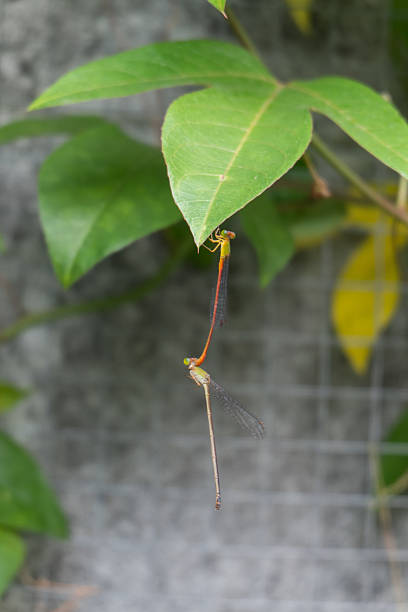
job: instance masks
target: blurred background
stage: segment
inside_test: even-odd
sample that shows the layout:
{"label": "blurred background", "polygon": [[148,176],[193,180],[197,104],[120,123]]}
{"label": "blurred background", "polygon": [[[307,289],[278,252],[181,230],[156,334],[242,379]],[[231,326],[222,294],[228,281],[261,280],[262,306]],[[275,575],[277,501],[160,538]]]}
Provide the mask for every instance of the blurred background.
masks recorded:
{"label": "blurred background", "polygon": [[[391,497],[385,519],[374,508],[373,456],[381,450],[381,440],[406,408],[408,397],[407,356],[407,284],[401,281],[399,311],[375,347],[370,367],[362,377],[355,374],[340,348],[330,322],[331,293],[337,276],[362,234],[346,231],[315,247],[298,252],[290,264],[266,290],[259,289],[256,256],[236,221],[226,225],[238,232],[231,259],[228,325],[218,332],[206,365],[215,378],[265,422],[268,436],[260,443],[246,436],[215,406],[215,423],[223,499],[223,510],[215,512],[207,424],[202,392],[187,377],[182,358],[199,353],[208,330],[209,297],[216,275],[216,257],[211,267],[196,268],[191,262],[181,265],[158,290],[111,313],[73,318],[30,329],[0,348],[1,377],[32,391],[22,404],[1,420],[4,428],[33,453],[57,493],[71,523],[71,539],[63,542],[29,535],[26,566],[0,605],[1,612],[65,612],[66,593],[31,582],[36,579],[95,587],[96,591],[75,601],[80,612],[190,611],[199,612],[386,612],[406,609],[408,582],[408,497]],[[202,38],[235,41],[224,18],[204,0],[67,0],[0,0],[0,123],[14,120],[38,94],[68,70],[93,59],[157,41]],[[403,114],[407,109],[407,66],[394,46],[396,28],[408,28],[408,7],[390,0],[315,0],[311,8],[311,31],[305,35],[293,20],[283,0],[231,0],[231,4],[274,74],[284,80],[335,74],[355,78],[391,96]],[[155,272],[166,259],[168,249],[162,235],[152,235],[101,263],[66,293],[54,275],[39,224],[36,193],[36,175],[44,157],[63,141],[56,137],[22,141],[0,149],[0,227],[7,249],[0,259],[0,326],[9,325],[19,314],[119,292],[139,284]],[[99,113],[120,123],[134,137],[158,145],[162,116],[177,92],[165,90],[117,100],[100,101],[63,109],[73,113]],[[315,121],[326,141],[369,181],[395,181],[395,177],[326,120]],[[346,187],[323,162],[318,168],[336,190]]]}

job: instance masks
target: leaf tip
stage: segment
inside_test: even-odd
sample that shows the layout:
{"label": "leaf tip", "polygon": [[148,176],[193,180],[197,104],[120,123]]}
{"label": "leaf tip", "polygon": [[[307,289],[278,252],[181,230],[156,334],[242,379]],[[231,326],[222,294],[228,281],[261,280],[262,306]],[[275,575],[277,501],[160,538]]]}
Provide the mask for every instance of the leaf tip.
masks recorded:
{"label": "leaf tip", "polygon": [[260,276],[259,281],[260,288],[264,291],[269,284],[271,278],[267,277]]}
{"label": "leaf tip", "polygon": [[65,515],[58,502],[56,502],[57,504],[55,509],[56,513],[54,519],[52,523],[47,531],[51,536],[61,539],[65,540],[69,538],[71,533],[70,525],[66,516]]}
{"label": "leaf tip", "polygon": [[367,371],[369,360],[371,354],[371,350],[369,350],[365,347],[357,348],[359,347],[353,347],[353,352],[349,351],[347,354],[351,365],[355,373],[360,376],[363,376]]}
{"label": "leaf tip", "polygon": [[36,110],[41,106],[38,104],[38,100],[39,99],[35,100],[27,107],[27,112],[30,112],[34,110]]}
{"label": "leaf tip", "polygon": [[61,275],[57,273],[57,276],[63,288],[66,290],[70,288],[74,281],[74,279],[68,274]]}
{"label": "leaf tip", "polygon": [[70,536],[71,530],[68,522],[66,518],[64,517],[63,523],[61,526],[60,534],[59,535],[60,539],[64,539],[65,540],[69,538]]}

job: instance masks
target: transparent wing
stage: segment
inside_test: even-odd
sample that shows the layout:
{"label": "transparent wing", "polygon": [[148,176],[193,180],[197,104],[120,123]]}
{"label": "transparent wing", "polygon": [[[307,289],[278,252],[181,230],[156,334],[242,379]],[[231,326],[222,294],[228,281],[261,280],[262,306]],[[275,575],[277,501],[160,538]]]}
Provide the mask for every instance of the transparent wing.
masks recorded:
{"label": "transparent wing", "polygon": [[236,399],[232,398],[224,388],[211,379],[209,384],[210,388],[210,394],[219,400],[223,406],[224,410],[229,414],[233,416],[240,426],[251,434],[255,439],[263,439],[265,432],[265,428],[263,422],[244,408]]}
{"label": "transparent wing", "polygon": [[[215,302],[216,294],[216,288],[214,288],[210,306],[210,317],[212,321],[215,306],[216,310],[214,322],[214,327],[221,327],[225,324],[227,308],[227,289],[229,266],[229,257],[225,257],[219,283],[218,299],[216,304]],[[218,285],[218,278],[217,283]]]}

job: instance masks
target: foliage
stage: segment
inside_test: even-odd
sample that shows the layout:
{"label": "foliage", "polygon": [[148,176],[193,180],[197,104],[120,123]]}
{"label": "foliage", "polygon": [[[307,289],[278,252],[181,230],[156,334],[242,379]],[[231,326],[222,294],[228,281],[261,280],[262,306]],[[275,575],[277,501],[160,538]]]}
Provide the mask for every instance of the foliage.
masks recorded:
{"label": "foliage", "polygon": [[[53,493],[46,483],[38,467],[31,456],[19,445],[7,435],[0,431],[0,582],[0,597],[24,561],[25,547],[20,536],[14,530],[27,530],[36,532],[47,533],[56,537],[68,537],[68,528],[66,520]],[[8,383],[2,382],[0,386],[0,412],[10,409],[28,393]]]}
{"label": "foliage", "polygon": [[131,139],[115,126],[105,125],[81,133],[52,153],[42,166],[39,176],[39,194],[40,214],[48,247],[57,275],[66,288],[105,256],[118,250],[145,235],[168,226],[181,218],[178,210],[172,205],[164,163],[158,150]]}
{"label": "foliage", "polygon": [[[400,454],[394,451],[393,453],[383,452],[380,457],[379,464],[380,485],[382,492],[392,492],[393,488],[395,493],[405,493],[408,489],[408,455]],[[400,417],[391,429],[385,440],[386,443],[395,445],[402,444],[406,445],[408,442],[408,409],[405,409]]]}
{"label": "foliage", "polygon": [[226,0],[208,0],[208,2],[214,6],[216,8],[225,16],[226,16],[224,11],[226,2]]}
{"label": "foliage", "polygon": [[350,256],[341,272],[334,288],[332,302],[332,320],[341,345],[356,373],[361,374],[366,371],[373,346],[378,336],[390,321],[397,307],[399,300],[399,286],[400,274],[398,260],[398,251],[406,245],[408,235],[406,229],[400,225],[396,226],[381,212],[368,206],[350,205],[348,219],[349,223],[363,228],[370,233]]}
{"label": "foliage", "polygon": [[2,595],[13,578],[23,563],[25,552],[24,542],[20,536],[9,530],[0,528],[0,596]]}
{"label": "foliage", "polygon": [[294,22],[298,28],[302,33],[307,35],[311,34],[312,30],[311,15],[311,8],[314,0],[286,0],[286,3],[289,9],[292,18]]}
{"label": "foliage", "polygon": [[300,198],[298,193],[297,197],[293,197],[289,205],[280,208],[280,213],[284,218],[289,226],[296,247],[300,249],[312,247],[318,245],[325,239],[333,235],[342,229],[344,220],[346,213],[346,208],[343,202],[336,199],[315,200]]}
{"label": "foliage", "polygon": [[9,410],[13,407],[15,403],[22,399],[27,395],[27,391],[19,388],[4,381],[0,381],[0,414]]}
{"label": "foliage", "polygon": [[78,115],[74,116],[66,115],[62,115],[54,117],[41,117],[33,119],[24,119],[12,122],[0,127],[0,146],[23,138],[43,137],[49,135],[59,134],[74,135],[88,129],[105,125],[109,125],[109,123],[100,117],[89,115]]}
{"label": "foliage", "polygon": [[258,255],[260,271],[260,282],[262,287],[266,287],[274,276],[284,267],[291,257],[295,247],[288,222],[280,213],[269,192],[261,196],[241,213],[241,219],[244,230],[255,246]]}
{"label": "foliage", "polygon": [[54,495],[45,482],[38,467],[28,453],[8,436],[0,431],[0,524],[8,527],[46,533],[59,537],[65,537],[69,534],[66,521],[59,507]]}
{"label": "foliage", "polygon": [[[329,77],[283,85],[277,82],[259,60],[241,48],[225,43],[200,40],[154,44],[92,62],[70,72],[45,91],[29,108],[36,109],[100,98],[126,96],[153,89],[178,85],[207,85],[206,89],[181,96],[169,107],[163,126],[163,149],[174,199],[190,228],[198,247],[215,228],[266,189],[291,168],[307,148],[312,135],[311,110],[327,115],[363,147],[402,175],[408,176],[408,129],[406,123],[393,106],[369,88],[348,79]],[[56,268],[68,270],[64,283],[69,284],[112,250],[95,248],[71,276],[72,254],[58,252],[58,261],[52,248],[51,253]],[[121,225],[126,236],[120,237],[120,228],[115,235],[115,249],[131,240],[126,226]],[[161,226],[169,225],[169,221],[163,209]],[[82,208],[85,226],[89,223],[87,208]],[[43,181],[47,180],[48,168],[46,164],[41,175]],[[63,176],[59,185],[60,191],[65,181]],[[50,241],[50,230],[46,238]]]}

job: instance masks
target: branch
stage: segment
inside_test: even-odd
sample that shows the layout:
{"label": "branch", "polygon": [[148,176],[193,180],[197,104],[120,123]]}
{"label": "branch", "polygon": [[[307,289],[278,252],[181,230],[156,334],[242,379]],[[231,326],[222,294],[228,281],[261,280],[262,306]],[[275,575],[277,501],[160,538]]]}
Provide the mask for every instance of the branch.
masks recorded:
{"label": "branch", "polygon": [[407,597],[404,581],[401,568],[396,558],[396,554],[398,550],[397,541],[394,534],[392,526],[392,515],[383,492],[385,490],[377,446],[373,443],[369,448],[369,457],[371,470],[374,482],[375,493],[378,505],[377,506],[382,529],[384,542],[388,560],[391,580],[397,612],[406,612],[407,609],[405,604]]}
{"label": "branch", "polygon": [[243,47],[245,48],[253,55],[258,59],[261,60],[261,58],[255,46],[251,40],[247,33],[233,11],[230,7],[226,7],[225,11],[228,21],[228,23],[234,34],[237,38]]}
{"label": "branch", "polygon": [[46,311],[28,314],[21,317],[11,325],[0,331],[0,343],[3,343],[14,338],[27,329],[33,327],[61,319],[74,316],[112,310],[124,304],[134,302],[140,299],[161,284],[173,271],[185,257],[190,247],[190,240],[186,240],[181,242],[175,251],[155,274],[135,288],[118,295],[100,299],[96,299],[76,304],[65,305]]}
{"label": "branch", "polygon": [[[366,196],[393,217],[408,226],[408,214],[400,206],[398,208],[372,188],[346,164],[339,159],[323,142],[318,136],[314,134],[312,140],[312,144],[315,148],[326,160],[331,165],[343,176],[360,190]],[[233,11],[229,7],[226,10],[230,27],[242,46],[260,60],[260,57],[253,42]]]}
{"label": "branch", "polygon": [[339,159],[322,141],[315,133],[312,139],[312,144],[322,157],[333,166],[336,170],[365,195],[389,214],[398,220],[408,225],[408,215],[402,207],[397,207],[390,201],[381,195],[376,191],[358,175],[346,164]]}

